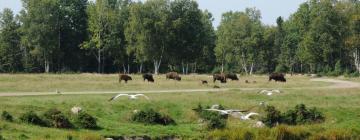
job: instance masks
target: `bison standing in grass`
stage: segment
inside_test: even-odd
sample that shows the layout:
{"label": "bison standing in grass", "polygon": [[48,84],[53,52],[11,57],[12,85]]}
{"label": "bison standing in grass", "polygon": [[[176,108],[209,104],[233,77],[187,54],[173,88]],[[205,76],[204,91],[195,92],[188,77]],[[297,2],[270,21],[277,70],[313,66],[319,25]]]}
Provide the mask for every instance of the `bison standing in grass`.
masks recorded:
{"label": "bison standing in grass", "polygon": [[177,72],[170,72],[166,74],[166,79],[171,79],[179,81],[181,81],[181,78]]}
{"label": "bison standing in grass", "polygon": [[123,74],[119,74],[119,83],[122,83],[120,82],[124,80],[126,84],[127,82],[128,81],[133,79],[128,75],[124,74]]}
{"label": "bison standing in grass", "polygon": [[233,82],[234,80],[238,81],[239,79],[236,74],[226,74],[225,77],[227,79],[231,79]]}
{"label": "bison standing in grass", "polygon": [[269,77],[269,81],[274,80],[277,82],[279,81],[280,82],[286,82],[286,80],[284,74],[280,73],[272,73]]}
{"label": "bison standing in grass", "polygon": [[154,82],[154,79],[152,74],[150,73],[145,73],[147,74],[143,74],[143,78],[145,82],[146,79],[148,82]]}
{"label": "bison standing in grass", "polygon": [[227,81],[226,80],[226,76],[223,74],[214,74],[213,77],[213,81],[215,84],[216,80],[218,80],[222,83],[226,83]]}

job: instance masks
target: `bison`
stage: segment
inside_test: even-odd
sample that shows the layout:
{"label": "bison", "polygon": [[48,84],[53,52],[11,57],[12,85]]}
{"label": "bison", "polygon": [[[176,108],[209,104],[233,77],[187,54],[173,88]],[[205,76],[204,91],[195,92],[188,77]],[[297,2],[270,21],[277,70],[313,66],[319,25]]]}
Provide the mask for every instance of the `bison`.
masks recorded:
{"label": "bison", "polygon": [[126,83],[128,83],[126,82],[133,79],[128,75],[124,74],[120,74],[119,77],[119,82],[120,84],[123,79],[125,82]]}
{"label": "bison", "polygon": [[208,84],[208,81],[206,80],[201,80],[201,81],[203,85]]}
{"label": "bison", "polygon": [[214,74],[213,77],[213,81],[215,84],[216,80],[218,80],[222,83],[226,83],[227,82],[226,77],[224,74]]}
{"label": "bison", "polygon": [[154,82],[154,79],[152,74],[150,73],[145,73],[147,74],[143,74],[143,78],[144,82],[146,80],[149,82]]}
{"label": "bison", "polygon": [[236,74],[226,74],[225,77],[227,79],[231,79],[233,82],[234,80],[238,81],[239,79]]}
{"label": "bison", "polygon": [[280,82],[286,82],[286,80],[284,74],[280,73],[272,73],[269,77],[269,81],[274,80],[277,82],[279,81]]}
{"label": "bison", "polygon": [[181,81],[181,78],[177,72],[170,72],[166,74],[166,79],[171,79],[179,81]]}

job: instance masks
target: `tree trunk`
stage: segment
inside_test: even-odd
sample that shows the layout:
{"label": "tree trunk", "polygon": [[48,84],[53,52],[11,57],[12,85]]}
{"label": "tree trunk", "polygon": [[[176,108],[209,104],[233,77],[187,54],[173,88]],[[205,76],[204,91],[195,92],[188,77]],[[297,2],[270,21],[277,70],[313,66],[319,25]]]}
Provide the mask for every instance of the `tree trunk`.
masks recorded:
{"label": "tree trunk", "polygon": [[98,53],[97,59],[98,63],[98,73],[101,73],[101,51],[99,48]]}
{"label": "tree trunk", "polygon": [[186,67],[186,75],[188,75],[189,64],[187,62]]}
{"label": "tree trunk", "polygon": [[126,68],[124,64],[123,65],[123,74],[126,74]]}
{"label": "tree trunk", "polygon": [[360,72],[360,60],[359,53],[359,49],[355,49],[355,50],[353,54],[354,60],[354,64],[356,68],[357,71]]}
{"label": "tree trunk", "polygon": [[224,63],[222,63],[221,68],[221,73],[224,73]]}
{"label": "tree trunk", "polygon": [[44,67],[45,69],[45,73],[49,73],[50,71],[50,67],[49,60],[47,59],[45,59],[45,63]]}
{"label": "tree trunk", "polygon": [[159,70],[161,63],[161,59],[159,60],[153,60],[154,62],[154,74],[157,75],[159,74]]}
{"label": "tree trunk", "polygon": [[253,73],[254,63],[251,64],[251,65],[249,74],[252,75]]}
{"label": "tree trunk", "polygon": [[143,67],[143,63],[140,64],[139,72],[141,75]]}

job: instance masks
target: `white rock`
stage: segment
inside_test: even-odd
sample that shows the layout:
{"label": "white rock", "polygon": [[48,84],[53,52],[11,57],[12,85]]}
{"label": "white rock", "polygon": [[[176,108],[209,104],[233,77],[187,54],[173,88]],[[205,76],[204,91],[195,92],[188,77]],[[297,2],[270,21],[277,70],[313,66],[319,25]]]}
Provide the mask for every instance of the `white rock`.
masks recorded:
{"label": "white rock", "polygon": [[254,126],[254,127],[258,128],[262,128],[266,126],[265,125],[262,121],[257,121]]}
{"label": "white rock", "polygon": [[76,106],[72,108],[71,107],[71,112],[74,114],[79,114],[82,110],[82,108],[80,107],[76,107]]}

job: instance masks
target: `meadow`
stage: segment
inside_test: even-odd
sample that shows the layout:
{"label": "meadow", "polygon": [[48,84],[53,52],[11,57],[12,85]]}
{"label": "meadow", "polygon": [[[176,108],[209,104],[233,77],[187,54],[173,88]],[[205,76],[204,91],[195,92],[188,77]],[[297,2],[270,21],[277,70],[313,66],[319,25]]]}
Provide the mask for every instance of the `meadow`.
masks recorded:
{"label": "meadow", "polygon": [[[310,81],[311,77],[301,76],[287,76],[287,83],[268,82],[267,76],[240,76],[240,81],[230,81],[226,84],[215,83],[222,88],[234,88],[228,91],[210,92],[178,93],[146,93],[150,100],[130,100],[123,98],[111,102],[107,100],[116,94],[67,95],[61,95],[54,93],[54,95],[8,97],[0,97],[0,111],[7,111],[15,117],[15,122],[7,122],[0,119],[0,135],[6,139],[70,139],[101,139],[105,136],[148,136],[152,137],[173,136],[182,139],[219,139],[223,138],[232,139],[247,132],[266,135],[262,137],[255,135],[253,139],[276,139],[277,130],[284,128],[295,133],[300,130],[307,134],[327,133],[334,134],[344,131],[340,136],[350,133],[360,132],[360,96],[358,88],[331,88],[332,83]],[[139,91],[182,89],[212,89],[213,83],[209,81],[209,85],[201,85],[200,80],[212,80],[208,75],[194,75],[184,76],[181,82],[166,80],[164,75],[156,76],[156,83],[148,83],[143,81],[140,75],[133,75],[133,80],[126,84],[117,82],[117,75],[75,74],[58,75],[54,74],[20,74],[12,75],[3,73],[0,77],[0,94],[13,94],[35,92],[47,94],[59,90],[63,92],[89,92],[96,91],[100,92],[113,91]],[[227,127],[223,130],[210,131],[206,129],[193,109],[199,104],[206,105],[221,104],[227,108],[240,109],[253,108],[252,111],[262,114],[263,110],[258,104],[263,101],[282,111],[292,108],[296,105],[302,103],[309,107],[315,107],[325,114],[326,119],[324,123],[316,124],[309,124],[298,126],[280,126],[272,129],[268,128],[252,128],[256,120],[243,121],[229,117]],[[100,129],[96,130],[74,129],[59,129],[36,126],[22,123],[17,119],[22,113],[32,110],[40,114],[48,109],[57,108],[68,116],[72,116],[70,110],[73,106],[80,106],[88,113],[97,118]],[[134,110],[144,109],[145,108],[152,108],[170,116],[176,121],[177,125],[164,126],[160,125],[147,125],[131,122],[130,117]],[[270,96],[257,93],[264,88],[279,89],[283,92]],[[246,84],[243,80],[256,81],[256,83]],[[359,80],[350,79],[354,82]]]}

